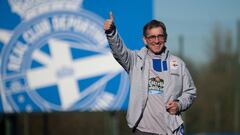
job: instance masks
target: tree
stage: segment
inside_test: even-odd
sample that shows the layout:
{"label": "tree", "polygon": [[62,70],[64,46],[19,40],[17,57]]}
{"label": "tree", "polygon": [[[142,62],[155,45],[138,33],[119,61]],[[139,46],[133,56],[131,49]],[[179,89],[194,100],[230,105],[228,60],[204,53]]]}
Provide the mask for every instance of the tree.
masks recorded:
{"label": "tree", "polygon": [[188,128],[188,132],[233,132],[234,130],[234,114],[233,116],[234,108],[234,96],[236,89],[239,84],[237,81],[237,79],[239,72],[239,64],[236,57],[236,52],[233,52],[232,36],[231,32],[223,30],[221,26],[217,25],[213,32],[213,36],[208,48],[211,58],[208,64],[203,67],[197,71],[196,83],[197,89],[198,97],[194,105],[191,110],[187,114],[188,117],[187,122]]}

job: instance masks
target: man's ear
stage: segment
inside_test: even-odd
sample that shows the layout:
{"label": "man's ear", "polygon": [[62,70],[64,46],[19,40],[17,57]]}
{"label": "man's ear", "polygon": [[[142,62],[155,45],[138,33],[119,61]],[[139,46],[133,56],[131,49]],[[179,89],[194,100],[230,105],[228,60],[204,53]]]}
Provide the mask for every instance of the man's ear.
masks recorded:
{"label": "man's ear", "polygon": [[143,41],[146,46],[147,44],[147,40],[145,36],[143,36]]}

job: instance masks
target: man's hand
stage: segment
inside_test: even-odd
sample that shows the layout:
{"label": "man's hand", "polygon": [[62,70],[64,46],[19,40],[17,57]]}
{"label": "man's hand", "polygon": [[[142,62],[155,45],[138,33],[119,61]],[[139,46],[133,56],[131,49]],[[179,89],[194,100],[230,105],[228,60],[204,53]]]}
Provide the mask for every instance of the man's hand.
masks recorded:
{"label": "man's hand", "polygon": [[109,13],[109,19],[107,19],[104,23],[104,29],[105,31],[110,30],[110,29],[113,24],[114,20],[111,10]]}
{"label": "man's hand", "polygon": [[107,19],[104,23],[104,29],[107,34],[111,33],[114,29],[115,31],[114,18],[111,11],[109,13],[109,19]]}
{"label": "man's hand", "polygon": [[170,101],[167,103],[166,110],[172,115],[176,115],[179,111],[178,105],[177,101]]}

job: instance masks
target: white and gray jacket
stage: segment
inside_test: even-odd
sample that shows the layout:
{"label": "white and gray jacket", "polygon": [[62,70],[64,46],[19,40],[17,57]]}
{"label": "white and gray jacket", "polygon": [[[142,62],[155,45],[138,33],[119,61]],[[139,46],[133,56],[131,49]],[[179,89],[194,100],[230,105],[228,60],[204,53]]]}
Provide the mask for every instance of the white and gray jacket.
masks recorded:
{"label": "white and gray jacket", "polygon": [[[129,50],[125,45],[119,35],[117,31],[112,35],[107,35],[107,38],[114,57],[118,62],[126,71],[129,75],[130,81],[130,94],[128,107],[127,116],[126,116],[128,124],[130,128],[134,128],[138,123],[140,119],[146,104],[148,96],[148,91],[147,93],[148,85],[149,64],[145,63],[147,52],[149,51],[147,47],[143,47],[141,50],[135,51]],[[196,88],[188,70],[184,62],[179,58],[175,56],[170,54],[168,50],[162,53],[164,58],[167,62],[170,68],[169,73],[170,85],[166,88],[167,90],[166,94],[164,98],[165,104],[170,100],[177,100],[179,104],[180,113],[176,115],[171,115],[169,114],[165,117],[167,125],[172,131],[176,130],[183,122],[181,116],[181,112],[187,110],[191,105],[196,97]]]}

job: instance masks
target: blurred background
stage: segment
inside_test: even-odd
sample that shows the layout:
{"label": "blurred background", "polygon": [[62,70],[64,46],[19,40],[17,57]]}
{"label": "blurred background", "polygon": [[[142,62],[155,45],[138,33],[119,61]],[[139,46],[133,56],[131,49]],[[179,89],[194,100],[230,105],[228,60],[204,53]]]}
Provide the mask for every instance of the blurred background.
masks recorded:
{"label": "blurred background", "polygon": [[100,0],[20,0],[0,0],[0,61],[1,65],[0,88],[0,135],[7,135],[108,135],[130,135],[132,131],[128,128],[125,118],[128,100],[129,86],[127,75],[111,56],[102,26],[104,20],[108,18],[109,11],[113,12],[114,17],[117,28],[127,46],[131,49],[139,49],[143,46],[142,39],[142,29],[145,23],[152,19],[162,20],[167,26],[168,38],[166,45],[171,52],[184,60],[191,73],[196,86],[198,96],[192,107],[182,114],[185,122],[185,133],[191,135],[235,135],[240,134],[240,82],[240,0],[210,0],[194,1],[190,0],[180,1],[148,0],[141,1],[113,0],[106,1]]}

